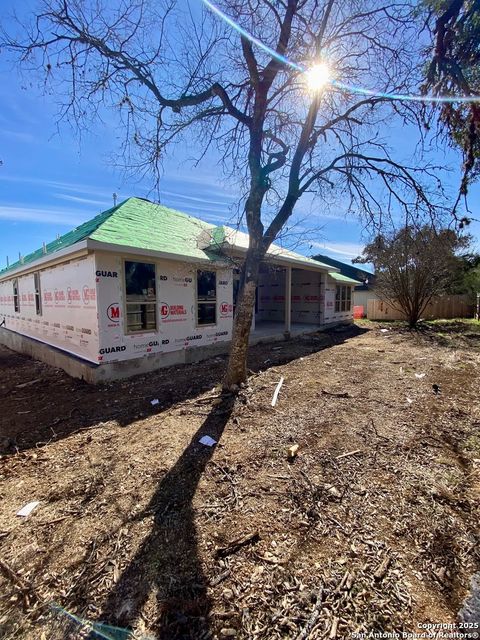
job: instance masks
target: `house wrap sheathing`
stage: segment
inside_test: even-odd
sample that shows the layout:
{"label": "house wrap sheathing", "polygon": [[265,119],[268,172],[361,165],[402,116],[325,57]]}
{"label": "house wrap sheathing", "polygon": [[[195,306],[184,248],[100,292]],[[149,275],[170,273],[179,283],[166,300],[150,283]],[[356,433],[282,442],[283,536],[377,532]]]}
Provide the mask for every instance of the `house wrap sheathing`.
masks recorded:
{"label": "house wrap sheathing", "polygon": [[[111,379],[172,364],[197,360],[225,350],[231,338],[240,266],[248,245],[248,236],[227,227],[216,227],[193,217],[138,198],[130,198],[0,272],[0,341],[13,348],[67,369],[71,373],[92,381]],[[289,335],[344,321],[352,319],[351,291],[356,281],[341,276],[327,265],[272,245],[262,267],[258,286],[252,339]],[[65,355],[75,356],[69,362]]]}

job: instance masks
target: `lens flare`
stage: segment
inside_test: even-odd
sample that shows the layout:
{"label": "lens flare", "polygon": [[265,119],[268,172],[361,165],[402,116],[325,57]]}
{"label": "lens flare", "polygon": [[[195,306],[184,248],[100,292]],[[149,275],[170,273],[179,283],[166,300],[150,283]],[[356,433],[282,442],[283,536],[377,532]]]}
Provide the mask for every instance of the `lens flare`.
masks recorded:
{"label": "lens flare", "polygon": [[319,62],[305,72],[307,88],[312,92],[317,92],[323,88],[327,84],[331,83],[331,71],[327,63],[323,62]]}
{"label": "lens flare", "polygon": [[[430,103],[463,103],[480,102],[480,96],[445,96],[423,95],[416,95],[387,92],[380,92],[375,90],[340,82],[336,80],[327,78],[322,85],[323,87],[327,85],[346,92],[376,98],[381,98],[391,100]],[[292,61],[280,54],[251,34],[224,13],[209,0],[202,0],[206,7],[242,36],[247,39],[268,54],[283,64],[300,72],[307,74],[312,71],[315,67],[310,70]]]}
{"label": "lens flare", "polygon": [[221,10],[208,0],[203,0],[204,4],[215,14],[241,35],[273,57],[284,64],[301,72],[305,72],[304,68],[289,60],[262,42],[244,29],[224,13]]}

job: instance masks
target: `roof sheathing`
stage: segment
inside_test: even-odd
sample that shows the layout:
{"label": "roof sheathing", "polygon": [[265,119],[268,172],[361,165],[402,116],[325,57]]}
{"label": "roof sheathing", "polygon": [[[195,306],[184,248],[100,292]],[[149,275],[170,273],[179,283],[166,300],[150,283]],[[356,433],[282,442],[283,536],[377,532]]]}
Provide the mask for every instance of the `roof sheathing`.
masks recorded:
{"label": "roof sheathing", "polygon": [[[35,263],[47,264],[57,256],[70,255],[69,247],[74,252],[82,240],[93,241],[91,248],[96,249],[95,242],[101,243],[102,249],[113,250],[117,247],[122,247],[177,260],[185,259],[191,261],[208,262],[224,260],[218,249],[226,246],[238,251],[246,251],[249,243],[248,235],[225,226],[216,226],[189,215],[140,198],[133,197],[104,212],[50,243],[46,246],[46,250],[40,249],[28,255],[0,272],[0,279],[12,272],[18,273],[33,267]],[[333,270],[328,265],[287,250],[277,245],[271,245],[267,253],[267,257],[277,262],[312,268],[316,270]],[[207,236],[207,243],[201,243],[201,236]]]}
{"label": "roof sheathing", "polygon": [[90,235],[90,239],[108,244],[141,249],[164,254],[172,254],[172,258],[177,259],[183,257],[203,261],[212,259],[210,253],[198,247],[198,237],[203,232],[213,230],[214,226],[194,217],[160,205],[136,198],[130,198],[108,219]]}
{"label": "roof sheathing", "polygon": [[187,258],[200,261],[218,261],[220,256],[212,255],[211,251],[200,249],[197,245],[197,239],[201,232],[214,230],[214,226],[201,220],[169,208],[138,198],[132,197],[81,225],[46,245],[45,249],[39,249],[0,271],[0,278],[12,272],[27,270],[29,266],[40,260],[54,259],[59,252],[70,247],[74,250],[74,246],[83,240],[92,239],[107,245],[130,247],[146,250],[153,253],[171,254],[172,259]]}
{"label": "roof sheathing", "polygon": [[[242,251],[247,251],[249,244],[249,235],[227,226],[221,226],[215,228],[212,233],[211,240],[211,247],[218,246],[218,247],[227,246],[233,250]],[[278,261],[312,268],[323,271],[337,270],[335,268],[297,253],[288,250],[278,245],[271,244],[267,252],[267,258],[277,259]]]}

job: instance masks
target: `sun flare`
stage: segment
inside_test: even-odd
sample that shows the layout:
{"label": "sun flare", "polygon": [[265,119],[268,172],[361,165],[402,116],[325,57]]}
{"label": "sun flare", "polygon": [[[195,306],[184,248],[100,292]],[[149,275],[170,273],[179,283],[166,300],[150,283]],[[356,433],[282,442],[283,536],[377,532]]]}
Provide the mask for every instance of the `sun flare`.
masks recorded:
{"label": "sun flare", "polygon": [[331,81],[331,70],[328,64],[324,62],[321,62],[316,64],[306,71],[306,81],[308,89],[312,92],[318,91]]}

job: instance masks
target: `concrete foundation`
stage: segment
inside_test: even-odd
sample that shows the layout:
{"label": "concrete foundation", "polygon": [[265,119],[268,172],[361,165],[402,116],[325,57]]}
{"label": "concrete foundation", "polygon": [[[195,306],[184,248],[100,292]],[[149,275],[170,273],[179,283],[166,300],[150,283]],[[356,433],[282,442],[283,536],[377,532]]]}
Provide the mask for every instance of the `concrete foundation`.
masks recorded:
{"label": "concrete foundation", "polygon": [[39,360],[53,367],[62,369],[68,373],[72,377],[83,379],[88,382],[93,383],[97,382],[96,373],[98,366],[76,356],[59,349],[5,328],[0,328],[0,343],[12,350],[28,356],[35,360]]}
{"label": "concrete foundation", "polygon": [[[89,383],[95,384],[122,379],[150,372],[166,367],[199,362],[228,352],[231,342],[220,342],[212,345],[191,347],[181,350],[165,353],[148,355],[144,357],[103,364],[95,364],[57,348],[4,328],[0,328],[0,343],[10,349],[23,354],[57,368],[63,369],[70,376],[84,380]],[[321,327],[310,326],[291,332],[288,336],[280,327],[269,335],[263,332],[259,335],[251,334],[250,344],[277,342],[294,337],[328,329],[341,324],[351,324],[353,321],[334,323]]]}

